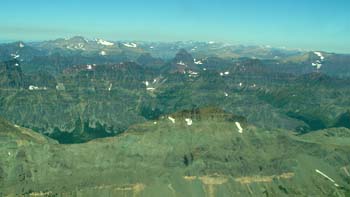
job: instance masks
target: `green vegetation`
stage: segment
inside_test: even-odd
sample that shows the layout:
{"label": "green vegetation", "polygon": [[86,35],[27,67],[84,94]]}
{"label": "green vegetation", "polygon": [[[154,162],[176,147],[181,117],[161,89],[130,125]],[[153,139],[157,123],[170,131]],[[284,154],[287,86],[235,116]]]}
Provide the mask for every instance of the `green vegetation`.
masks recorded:
{"label": "green vegetation", "polygon": [[[349,191],[349,185],[350,176],[346,172],[350,170],[348,154],[350,139],[350,129],[338,129],[319,131],[330,133],[338,132],[336,136],[322,135],[318,132],[300,137],[282,130],[262,130],[246,123],[242,123],[243,133],[239,132],[235,122],[243,119],[216,109],[204,109],[191,112],[185,111],[162,117],[157,120],[135,125],[118,137],[101,139],[82,144],[70,145],[61,145],[51,141],[37,141],[34,132],[20,128],[15,128],[2,120],[1,125],[1,135],[3,144],[1,148],[1,183],[0,187],[3,195],[10,194],[22,194],[48,196],[53,195],[77,195],[92,196],[96,195],[115,196],[123,195],[132,196],[221,196],[229,193],[235,195],[250,196],[273,196],[302,195],[343,196]],[[334,183],[315,171],[320,170],[336,182]],[[193,118],[193,125],[186,124],[185,118]],[[34,137],[23,138],[20,134],[24,132]],[[14,132],[3,132],[6,127]],[[175,118],[175,124],[167,118]],[[319,142],[317,135],[325,139]]]}
{"label": "green vegetation", "polygon": [[[97,41],[87,41],[79,36],[74,38],[28,44],[28,49],[15,43],[0,46],[0,115],[7,120],[0,119],[0,196],[223,196],[347,196],[350,191],[350,145],[350,92],[348,56],[319,52],[286,51],[273,49],[193,42],[187,43],[129,43],[115,42],[102,45]],[[6,62],[13,52],[23,58]],[[252,58],[252,53],[261,59]]]}

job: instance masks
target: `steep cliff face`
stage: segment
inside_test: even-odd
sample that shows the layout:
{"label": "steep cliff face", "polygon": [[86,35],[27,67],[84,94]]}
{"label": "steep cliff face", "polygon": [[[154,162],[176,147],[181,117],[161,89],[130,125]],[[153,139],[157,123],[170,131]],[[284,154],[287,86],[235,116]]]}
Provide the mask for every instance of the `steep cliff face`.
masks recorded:
{"label": "steep cliff face", "polygon": [[[53,137],[63,143],[78,143],[101,137],[111,136],[126,130],[132,124],[144,121],[145,118],[140,114],[141,104],[145,98],[149,97],[144,82],[146,77],[152,78],[152,72],[146,71],[139,65],[132,63],[127,63],[123,64],[95,66],[89,65],[74,67],[66,71],[64,76],[56,78],[46,72],[41,72],[21,77],[26,79],[12,84],[26,84],[21,87],[12,87],[0,92],[1,98],[0,110],[2,115],[20,125],[34,129],[40,132]],[[13,75],[11,79],[16,79]],[[0,88],[5,88],[5,85]]]}
{"label": "steep cliff face", "polygon": [[[58,76],[54,76],[45,71],[29,74],[23,74],[20,67],[9,63],[2,64],[2,84],[0,94],[0,114],[19,125],[30,128],[59,140],[62,143],[79,143],[102,137],[113,136],[123,132],[132,125],[154,119],[160,116],[184,110],[190,110],[203,107],[214,106],[247,118],[248,122],[262,128],[280,128],[292,130],[302,133],[338,126],[346,126],[346,120],[339,119],[340,115],[350,109],[347,99],[350,95],[349,80],[331,77],[317,72],[299,76],[279,72],[271,70],[266,61],[246,59],[240,59],[229,65],[222,61],[226,66],[217,68],[210,68],[210,61],[196,66],[196,71],[184,66],[184,72],[177,72],[173,73],[162,70],[140,65],[134,62],[98,65],[92,64],[71,66]],[[176,58],[189,59],[187,53]]]}
{"label": "steep cliff face", "polygon": [[1,62],[0,63],[0,87],[3,88],[20,88],[24,86],[24,79],[22,70],[20,66],[19,65],[19,61],[15,60],[11,60],[13,61]]}
{"label": "steep cliff face", "polygon": [[339,116],[335,125],[335,126],[339,127],[343,127],[350,128],[350,111],[348,111],[344,113]]}
{"label": "steep cliff face", "polygon": [[[123,195],[130,196],[223,196],[231,195],[250,196],[267,196],[334,195],[344,196],[349,193],[349,155],[350,131],[346,129],[325,130],[304,136],[299,136],[280,130],[263,130],[245,123],[243,118],[215,109],[211,108],[194,111],[185,111],[161,117],[156,120],[133,126],[123,134],[117,137],[101,139],[82,144],[70,145],[60,145],[41,137],[24,137],[21,133],[26,132],[26,136],[39,136],[35,132],[1,123],[1,143],[6,145],[0,147],[1,177],[0,191],[2,195],[16,194],[41,195],[78,195],[91,196],[105,194],[109,196]],[[322,135],[326,132],[337,133],[337,135]],[[324,138],[320,144],[317,139]]]}
{"label": "steep cliff face", "polygon": [[[330,64],[338,56],[319,52],[312,52],[283,61],[279,59],[267,60],[248,58],[238,58],[234,59],[214,57],[195,58],[192,50],[179,49],[174,58],[167,60],[154,58],[148,53],[140,55],[136,62],[113,60],[117,56],[111,55],[111,59],[82,50],[83,46],[92,50],[111,50],[117,48],[121,50],[138,51],[134,42],[129,48],[121,43],[104,42],[100,40],[90,42],[81,37],[76,37],[71,40],[58,40],[36,46],[50,52],[44,55],[38,55],[28,60],[17,59],[0,64],[0,114],[16,124],[32,129],[56,139],[62,143],[80,143],[102,137],[115,136],[125,131],[132,125],[154,119],[164,115],[180,111],[212,106],[246,117],[248,122],[262,128],[281,128],[305,133],[327,128],[343,126],[347,127],[346,118],[339,117],[349,110],[350,83],[348,79],[328,75],[321,69],[314,69],[311,64]],[[35,68],[32,73],[22,72],[22,68],[28,71],[31,66]],[[117,53],[127,59],[127,55],[121,52]],[[28,61],[38,61],[32,64],[28,65]],[[72,45],[74,49],[66,49]]]}

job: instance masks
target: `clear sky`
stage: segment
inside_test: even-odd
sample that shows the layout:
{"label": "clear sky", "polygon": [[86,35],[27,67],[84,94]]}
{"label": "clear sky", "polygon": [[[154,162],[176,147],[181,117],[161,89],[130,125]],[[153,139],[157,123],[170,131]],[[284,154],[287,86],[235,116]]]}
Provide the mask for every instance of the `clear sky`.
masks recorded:
{"label": "clear sky", "polygon": [[211,40],[242,44],[261,44],[279,47],[297,48],[329,51],[334,52],[350,53],[350,0],[0,0],[0,40],[43,40],[80,35],[90,38],[100,37],[112,40],[138,40],[167,41],[192,40],[207,41]]}

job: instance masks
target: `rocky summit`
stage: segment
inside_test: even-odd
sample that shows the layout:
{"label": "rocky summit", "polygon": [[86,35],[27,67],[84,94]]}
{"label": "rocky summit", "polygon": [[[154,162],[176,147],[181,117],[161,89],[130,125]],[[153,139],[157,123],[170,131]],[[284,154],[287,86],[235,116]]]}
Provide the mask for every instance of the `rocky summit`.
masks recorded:
{"label": "rocky summit", "polygon": [[168,42],[112,41],[100,38],[88,39],[80,36],[39,42],[19,42],[0,44],[0,196],[209,196],[337,196],[346,197],[350,195],[350,55],[316,51],[290,50],[272,47],[233,45],[217,42]]}

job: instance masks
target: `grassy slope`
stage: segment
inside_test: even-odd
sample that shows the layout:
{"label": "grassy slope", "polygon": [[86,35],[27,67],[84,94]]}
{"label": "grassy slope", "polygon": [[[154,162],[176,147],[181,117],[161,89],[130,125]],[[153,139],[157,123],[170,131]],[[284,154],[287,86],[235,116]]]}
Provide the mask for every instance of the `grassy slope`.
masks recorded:
{"label": "grassy slope", "polygon": [[[344,196],[349,189],[349,177],[345,172],[350,170],[349,165],[349,145],[335,144],[320,143],[308,140],[308,136],[299,137],[281,130],[266,131],[243,123],[243,134],[239,133],[235,124],[236,118],[227,119],[209,110],[202,114],[197,114],[195,119],[191,114],[179,113],[172,116],[176,120],[175,124],[165,117],[159,119],[156,124],[149,122],[134,126],[124,133],[117,137],[101,139],[82,144],[68,145],[29,143],[23,144],[13,143],[11,147],[7,146],[1,146],[1,183],[0,187],[3,194],[15,193],[40,194],[58,194],[92,196],[100,195],[109,196],[172,196],[224,196],[231,195],[272,196],[305,195]],[[316,172],[317,168],[335,180],[339,187]],[[186,117],[193,117],[193,125],[188,126],[185,121]],[[338,131],[343,134],[349,133],[349,129]],[[19,134],[15,142],[23,137]],[[9,126],[4,124],[2,130]],[[11,150],[11,155],[6,154]]]}

